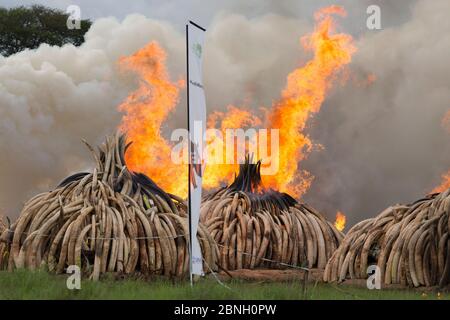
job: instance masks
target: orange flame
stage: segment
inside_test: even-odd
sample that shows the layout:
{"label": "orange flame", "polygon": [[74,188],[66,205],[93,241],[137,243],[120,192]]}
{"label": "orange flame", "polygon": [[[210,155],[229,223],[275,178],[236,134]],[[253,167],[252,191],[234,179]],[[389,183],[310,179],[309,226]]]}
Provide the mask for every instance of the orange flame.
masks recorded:
{"label": "orange flame", "polygon": [[[445,191],[450,188],[450,169],[447,173],[442,175],[442,180],[441,184],[433,189],[431,193],[440,193]],[[444,117],[442,121],[442,125],[450,134],[450,111],[448,111]]]}
{"label": "orange flame", "polygon": [[[332,6],[318,11],[315,15],[316,25],[314,32],[302,38],[301,43],[305,49],[313,51],[313,58],[302,67],[298,68],[288,75],[287,83],[278,102],[274,104],[271,110],[265,110],[264,118],[266,127],[279,129],[279,154],[271,155],[279,161],[278,174],[262,176],[264,186],[287,192],[299,197],[307,191],[313,178],[307,171],[298,168],[298,163],[305,159],[312,150],[314,144],[304,131],[311,116],[318,112],[337,75],[351,60],[351,56],[356,50],[350,35],[335,32],[335,24],[331,14],[346,15],[342,7]],[[120,65],[123,69],[132,71],[138,74],[141,80],[139,88],[128,97],[126,101],[119,106],[119,110],[125,112],[120,129],[127,132],[129,141],[134,141],[126,157],[127,165],[133,170],[145,173],[167,191],[182,196],[187,195],[187,166],[173,164],[170,159],[171,145],[161,136],[161,126],[178,102],[179,89],[183,84],[170,82],[165,65],[166,54],[154,41],[128,58],[120,59]],[[213,112],[208,119],[208,128],[216,128],[223,134],[226,128],[241,128],[260,125],[264,122],[248,111],[229,106],[227,113]],[[237,164],[207,165],[203,180],[205,188],[214,188],[225,182],[230,182],[237,170]],[[215,135],[207,139],[207,150],[208,158],[221,156],[224,161],[227,153]],[[272,150],[268,146],[265,154],[270,155]],[[233,157],[237,158],[235,146]],[[217,154],[221,149],[223,154]]]}
{"label": "orange flame", "polygon": [[445,191],[450,188],[450,169],[447,173],[442,175],[442,181],[440,185],[432,190],[432,193],[440,193]]}
{"label": "orange flame", "polygon": [[346,223],[346,216],[340,211],[338,211],[336,215],[336,219],[334,225],[339,231],[343,231],[345,227]]}
{"label": "orange flame", "polygon": [[298,170],[298,163],[307,157],[312,149],[312,143],[310,139],[304,132],[308,119],[315,113],[319,112],[325,96],[337,74],[346,64],[350,63],[352,54],[357,50],[352,43],[352,36],[345,34],[333,34],[335,27],[334,21],[331,14],[337,14],[345,16],[344,8],[337,6],[331,6],[318,11],[315,15],[317,25],[313,33],[302,38],[301,41],[305,49],[314,51],[314,57],[304,66],[289,74],[287,84],[282,93],[282,99],[275,105],[269,116],[270,127],[280,129],[280,151],[279,160],[281,169],[277,175],[263,177],[264,184],[283,191],[287,191],[296,196],[301,196],[307,191],[312,181],[312,176],[304,170]]}
{"label": "orange flame", "polygon": [[119,110],[125,113],[122,118],[120,129],[128,134],[128,139],[132,144],[126,154],[126,162],[131,170],[145,173],[167,192],[183,196],[187,196],[187,184],[188,174],[186,165],[176,165],[171,160],[172,145],[160,134],[162,125],[169,115],[177,105],[179,96],[179,90],[184,84],[183,82],[175,83],[171,82],[165,65],[166,55],[163,49],[157,43],[152,42],[132,55],[118,60],[121,70],[134,72],[139,76],[140,84],[137,90],[131,93],[123,103],[119,106]]}
{"label": "orange flame", "polygon": [[450,133],[450,111],[448,111],[444,117],[442,121],[442,125],[444,128],[445,129]]}

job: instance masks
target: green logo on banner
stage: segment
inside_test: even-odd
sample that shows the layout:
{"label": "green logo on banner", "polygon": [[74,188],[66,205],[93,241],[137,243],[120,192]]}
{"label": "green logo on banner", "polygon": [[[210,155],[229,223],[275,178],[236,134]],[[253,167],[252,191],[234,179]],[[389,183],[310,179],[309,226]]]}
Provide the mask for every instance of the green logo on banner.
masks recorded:
{"label": "green logo on banner", "polygon": [[200,60],[202,52],[202,47],[199,43],[195,43],[192,45],[192,49],[194,53]]}

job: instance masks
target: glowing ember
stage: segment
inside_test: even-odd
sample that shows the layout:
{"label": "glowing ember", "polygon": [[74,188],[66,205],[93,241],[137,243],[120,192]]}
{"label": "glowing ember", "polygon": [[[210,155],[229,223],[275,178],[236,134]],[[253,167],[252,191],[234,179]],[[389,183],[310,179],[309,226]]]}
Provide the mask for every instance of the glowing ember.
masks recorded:
{"label": "glowing ember", "polygon": [[332,34],[334,30],[334,22],[330,14],[346,15],[342,7],[332,6],[318,11],[314,16],[318,24],[313,34],[302,37],[301,41],[305,49],[314,50],[314,58],[304,66],[294,71],[289,75],[287,84],[282,93],[282,99],[275,106],[269,117],[269,126],[273,128],[280,128],[280,151],[279,160],[281,169],[277,175],[263,177],[264,186],[269,186],[284,191],[289,191],[292,195],[301,196],[309,187],[313,177],[298,168],[298,163],[304,159],[311,150],[312,143],[310,139],[304,132],[307,121],[313,114],[318,112],[325,97],[326,92],[330,89],[336,73],[351,61],[351,56],[356,50],[352,43],[352,37],[345,34]]}
{"label": "glowing ember", "polygon": [[334,225],[339,231],[343,231],[345,227],[346,223],[346,217],[342,212],[338,211],[336,215],[336,219]]}

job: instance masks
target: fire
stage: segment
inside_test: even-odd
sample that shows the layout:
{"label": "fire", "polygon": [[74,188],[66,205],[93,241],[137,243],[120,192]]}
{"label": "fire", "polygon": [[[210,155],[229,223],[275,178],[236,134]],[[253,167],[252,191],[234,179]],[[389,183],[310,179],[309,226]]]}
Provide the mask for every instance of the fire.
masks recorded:
{"label": "fire", "polygon": [[448,111],[444,117],[442,121],[442,125],[444,128],[445,129],[450,133],[450,111]]}
{"label": "fire", "polygon": [[438,193],[443,192],[450,188],[450,171],[446,172],[448,173],[442,175],[442,181],[440,185],[432,190],[432,193]]}
{"label": "fire", "polygon": [[[441,184],[433,189],[431,193],[438,193],[443,192],[450,188],[450,169],[447,173],[442,175],[442,180]],[[448,111],[445,115],[442,121],[442,125],[450,134],[450,111]]]}
{"label": "fire", "polygon": [[[214,112],[208,116],[207,128],[216,128],[221,134],[224,139],[219,139],[218,134],[215,134],[207,137],[207,155],[208,159],[214,158],[217,159],[214,163],[224,163],[222,164],[207,165],[203,179],[203,186],[208,189],[210,189],[231,182],[239,168],[238,160],[237,145],[235,140],[235,147],[232,149],[233,153],[234,164],[226,164],[226,154],[227,150],[224,150],[223,142],[226,134],[226,129],[231,128],[255,127],[261,125],[261,120],[249,111],[242,108],[239,108],[229,105],[226,112]],[[216,150],[221,150],[222,154],[216,154]]]}
{"label": "fire", "polygon": [[139,77],[140,83],[138,89],[131,93],[119,107],[120,111],[124,112],[120,129],[128,134],[128,139],[132,144],[126,154],[126,162],[131,170],[144,173],[150,177],[167,192],[183,196],[187,196],[187,189],[188,173],[186,165],[176,165],[171,160],[172,145],[160,134],[162,125],[178,103],[180,88],[184,86],[183,82],[175,83],[170,81],[165,64],[166,55],[163,49],[156,43],[152,42],[132,55],[120,59],[119,64],[121,70],[135,72]]}
{"label": "fire", "polygon": [[334,225],[339,231],[343,231],[345,227],[346,223],[346,216],[340,211],[338,211],[336,215],[336,219]]}
{"label": "fire", "polygon": [[[313,148],[313,143],[305,132],[308,121],[315,113],[319,112],[326,94],[331,87],[338,74],[351,60],[352,55],[356,50],[353,44],[353,38],[349,35],[335,32],[335,24],[331,14],[345,15],[344,8],[337,6],[331,6],[318,11],[315,15],[316,25],[314,32],[301,38],[301,42],[304,48],[313,52],[313,58],[303,66],[288,74],[287,83],[281,95],[281,99],[273,105],[266,115],[266,127],[279,129],[279,170],[277,174],[263,176],[263,182],[264,186],[284,191],[299,197],[308,190],[313,178],[307,171],[299,169],[298,163],[306,158]],[[223,170],[211,170],[211,174],[223,177]],[[230,166],[226,169],[227,175],[234,172],[234,167]],[[222,127],[227,118],[222,119]],[[270,155],[270,150],[266,153]]]}
{"label": "fire", "polygon": [[[312,33],[300,39],[305,50],[312,51],[313,57],[303,66],[296,69],[289,74],[280,98],[270,109],[264,109],[263,120],[244,109],[230,106],[225,113],[215,112],[208,117],[208,128],[214,128],[223,133],[225,129],[251,127],[263,125],[267,128],[279,129],[279,154],[271,157],[279,160],[279,169],[276,174],[263,176],[263,185],[300,197],[308,190],[313,178],[309,172],[299,168],[298,164],[307,157],[315,145],[305,131],[309,119],[319,111],[327,93],[337,78],[338,74],[351,60],[352,54],[356,51],[351,35],[335,32],[334,14],[345,16],[344,8],[337,6],[331,6],[318,11],[315,15],[316,25]],[[153,42],[129,57],[121,58],[120,65],[123,69],[134,72],[140,77],[140,86],[118,107],[124,114],[120,128],[128,133],[128,139],[133,142],[127,154],[126,161],[131,170],[144,172],[168,192],[184,197],[187,193],[187,165],[176,165],[170,160],[171,145],[161,134],[161,126],[178,103],[179,91],[183,84],[170,81],[165,65],[166,54],[157,44]],[[205,188],[213,188],[225,183],[229,183],[237,171],[238,164],[206,165],[203,181]],[[224,150],[219,139],[214,135],[207,138],[207,158],[218,157],[225,159],[226,151],[219,155],[216,150]],[[271,151],[269,146],[265,153],[270,155]]]}

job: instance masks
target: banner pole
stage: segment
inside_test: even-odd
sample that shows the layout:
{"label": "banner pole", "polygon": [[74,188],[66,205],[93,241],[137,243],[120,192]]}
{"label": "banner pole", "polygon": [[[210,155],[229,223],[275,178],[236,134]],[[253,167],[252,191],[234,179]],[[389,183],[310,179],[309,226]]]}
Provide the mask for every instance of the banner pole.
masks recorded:
{"label": "banner pole", "polygon": [[188,140],[188,182],[187,180],[188,186],[188,205],[189,239],[189,254],[190,258],[189,262],[190,282],[191,288],[193,285],[193,277],[192,270],[193,266],[192,247],[193,240],[192,233],[191,205],[191,192],[190,188],[191,166],[191,160],[190,125],[189,112],[190,114],[189,91],[189,41],[188,24],[186,24],[186,60],[187,82],[186,88],[187,94],[187,118]]}

